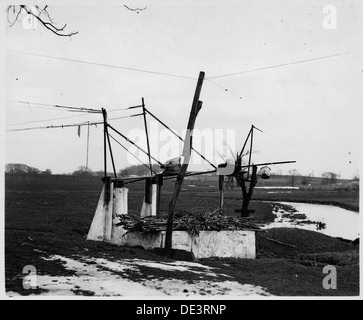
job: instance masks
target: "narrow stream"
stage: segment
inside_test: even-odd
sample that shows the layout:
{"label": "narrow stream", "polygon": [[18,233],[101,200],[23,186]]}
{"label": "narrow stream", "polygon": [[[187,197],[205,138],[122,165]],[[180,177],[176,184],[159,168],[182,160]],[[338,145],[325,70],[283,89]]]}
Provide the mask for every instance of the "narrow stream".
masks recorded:
{"label": "narrow stream", "polygon": [[[265,226],[265,228],[288,227],[302,228],[303,229],[316,231],[334,237],[340,237],[349,240],[354,240],[359,237],[359,213],[341,208],[336,206],[327,205],[286,202],[276,202],[273,212],[276,216],[275,221]],[[290,209],[285,209],[287,205]]]}

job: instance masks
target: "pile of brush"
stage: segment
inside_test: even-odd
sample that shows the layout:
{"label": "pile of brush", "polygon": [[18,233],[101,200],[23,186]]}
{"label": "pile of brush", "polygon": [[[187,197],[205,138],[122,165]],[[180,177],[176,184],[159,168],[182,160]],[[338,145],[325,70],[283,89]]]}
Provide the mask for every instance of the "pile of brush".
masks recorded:
{"label": "pile of brush", "polygon": [[[193,210],[190,211],[186,211],[183,217],[175,218],[173,224],[173,231],[186,231],[193,236],[198,235],[200,231],[211,231],[234,230],[243,230],[262,231],[250,218],[244,218],[228,217],[221,215],[219,209],[212,212],[204,212]],[[121,226],[130,232],[157,232],[166,230],[167,223],[167,219],[158,218],[151,216],[142,218],[132,215],[123,215],[119,216],[120,222],[115,225],[117,226]]]}

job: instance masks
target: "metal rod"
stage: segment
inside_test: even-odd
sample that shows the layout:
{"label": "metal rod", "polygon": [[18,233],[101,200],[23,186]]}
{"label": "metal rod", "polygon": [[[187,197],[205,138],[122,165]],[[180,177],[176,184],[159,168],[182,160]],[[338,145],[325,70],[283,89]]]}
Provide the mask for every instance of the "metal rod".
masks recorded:
{"label": "metal rod", "polygon": [[[156,120],[172,133],[177,137],[183,142],[184,142],[184,139],[181,137],[170,128],[167,125],[154,115],[146,108],[145,107],[145,111]],[[210,165],[216,169],[217,168],[212,162],[207,159],[200,153],[192,147],[192,150],[196,153],[204,160],[210,164]]]}
{"label": "metal rod", "polygon": [[[215,173],[216,171],[217,170],[213,170],[209,171],[202,172],[186,173],[185,176],[186,177],[200,175],[212,173]],[[173,176],[166,176],[165,175],[164,180],[175,179],[177,176],[177,174]]]}
{"label": "metal rod", "polygon": [[[123,182],[123,185],[125,185],[141,181],[145,179],[146,178],[142,178],[136,179],[135,177],[135,180],[127,181],[128,182]],[[112,180],[110,181],[121,181],[119,180],[118,180],[119,178],[117,178],[117,180],[110,179]],[[122,181],[122,179],[120,180]]]}
{"label": "metal rod", "polygon": [[[141,151],[147,155],[148,155],[148,153],[140,147],[134,142],[121,133],[110,125],[111,124],[108,124],[106,125],[117,133],[127,141],[132,144]],[[154,157],[150,155],[150,157],[160,165],[162,165],[162,163],[158,160],[154,158]]]}
{"label": "metal rod", "polygon": [[[270,165],[279,164],[296,163],[296,161],[295,161],[282,161],[278,162],[271,162],[263,163],[253,164],[256,166]],[[254,165],[243,165],[245,166],[240,166],[243,168],[250,167]]]}
{"label": "metal rod", "polygon": [[140,108],[144,106],[142,105],[136,105],[138,106],[133,106],[126,108],[129,109]]}
{"label": "metal rod", "polygon": [[[110,137],[123,148],[128,152],[143,165],[147,168],[149,169],[149,167],[145,164],[138,158],[132,153],[124,146],[116,139],[111,135],[109,134]],[[151,171],[155,174],[157,173],[155,171]]]}

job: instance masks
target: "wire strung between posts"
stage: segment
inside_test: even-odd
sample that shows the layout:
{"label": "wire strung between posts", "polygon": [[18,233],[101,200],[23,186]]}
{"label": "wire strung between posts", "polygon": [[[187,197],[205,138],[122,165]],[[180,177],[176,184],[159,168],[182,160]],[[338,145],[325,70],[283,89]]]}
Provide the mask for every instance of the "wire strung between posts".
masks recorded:
{"label": "wire strung between posts", "polygon": [[205,79],[214,85],[222,89],[226,92],[255,107],[275,118],[289,125],[295,129],[299,129],[299,130],[308,134],[310,134],[310,132],[308,132],[302,128],[296,125],[296,124],[282,118],[266,110],[255,103],[254,103],[226,88],[208,79]]}
{"label": "wire strung between posts", "polygon": [[300,146],[296,144],[292,143],[277,136],[269,132],[267,132],[265,131],[264,133],[272,138],[273,138],[280,141],[281,142],[291,146],[299,150],[300,151],[304,151],[308,153],[306,154],[312,153],[322,158],[329,159],[330,162],[333,161],[337,163],[340,161],[338,160],[316,152]]}
{"label": "wire strung between posts", "polygon": [[[14,129],[6,130],[6,132],[21,131],[31,130],[36,129],[46,129],[59,128],[63,128],[79,126],[84,126],[88,124],[88,122],[83,122],[85,123],[74,124],[56,125],[52,125],[41,127],[34,127],[26,128]],[[109,121],[128,118],[133,117],[140,116],[143,114],[134,114],[136,115],[131,115],[127,116],[110,118],[108,119]],[[103,124],[103,122],[90,122],[89,121],[90,125],[94,125]],[[58,119],[54,119],[52,120],[56,120]],[[48,120],[43,120],[46,121]]]}
{"label": "wire strung between posts", "polygon": [[[110,134],[109,135],[110,137],[124,149],[128,152],[143,165],[149,170],[150,170],[150,167],[148,166],[144,163],[136,156],[132,153],[123,145],[116,139]],[[154,174],[156,174],[156,172],[155,171],[151,169]]]}
{"label": "wire strung between posts", "polygon": [[[184,139],[182,138],[176,133],[171,129],[164,123],[154,115],[145,107],[145,111],[151,116],[155,119],[161,124],[168,130],[172,133],[182,141],[184,142]],[[217,168],[212,162],[205,158],[202,154],[197,151],[192,147],[190,148],[195,152],[204,160],[209,163],[212,167],[216,169]]]}
{"label": "wire strung between posts", "polygon": [[7,126],[14,126],[26,124],[42,122],[46,122],[60,120],[72,118],[86,116],[84,115],[74,115],[76,116],[71,116],[58,118],[46,119],[41,120],[37,120],[26,122],[14,124],[7,124]]}
{"label": "wire strung between posts", "polygon": [[101,66],[105,67],[114,68],[132,71],[159,75],[187,79],[193,80],[197,79],[195,77],[191,77],[174,74],[147,70],[128,67],[112,65],[108,64],[92,62],[88,61],[72,59],[68,58],[56,57],[47,55],[43,55],[26,52],[17,51],[13,50],[9,50],[9,53],[10,52],[18,54],[22,54],[40,57],[52,59],[67,61],[80,63],[85,64]]}
{"label": "wire strung between posts", "polygon": [[219,78],[232,76],[241,74],[254,72],[264,70],[281,67],[291,65],[309,62],[324,59],[340,56],[345,55],[350,53],[348,52],[344,52],[346,53],[342,53],[313,58],[302,60],[290,62],[274,65],[257,68],[238,72],[221,75],[218,76],[210,77],[206,80]]}
{"label": "wire strung between posts", "polygon": [[[77,108],[73,107],[56,105],[50,104],[23,101],[10,99],[7,99],[8,101],[20,103],[25,104],[30,108],[30,104],[35,105],[43,106],[44,109],[48,109],[53,110],[56,108],[66,109],[65,111],[71,112],[98,113],[102,113],[102,110],[99,110],[87,108]],[[131,109],[143,107],[142,105],[134,105],[136,106],[132,106],[124,108],[120,108],[107,111],[109,113],[113,112],[131,110]],[[41,108],[43,107],[39,107],[37,108]]]}
{"label": "wire strung between posts", "polygon": [[67,109],[72,112],[80,112],[99,113],[103,113],[101,112],[103,111],[94,109],[81,107],[76,107],[57,105],[49,104],[32,102],[26,101],[15,100],[9,99],[9,101],[21,103],[26,104],[29,106],[31,104],[43,106],[48,106],[56,108]]}
{"label": "wire strung between posts", "polygon": [[85,126],[89,124],[92,125],[103,124],[103,122],[88,122],[84,123],[59,125],[52,125],[41,127],[36,127],[26,128],[16,129],[6,130],[6,132],[23,131],[39,129],[48,129],[61,128],[76,127]]}

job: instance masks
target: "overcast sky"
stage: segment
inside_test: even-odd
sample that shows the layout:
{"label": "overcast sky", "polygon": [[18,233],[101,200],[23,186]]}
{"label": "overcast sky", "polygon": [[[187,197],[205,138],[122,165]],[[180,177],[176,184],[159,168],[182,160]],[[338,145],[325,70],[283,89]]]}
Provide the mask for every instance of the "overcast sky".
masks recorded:
{"label": "overcast sky", "polygon": [[[73,124],[89,121],[102,121],[102,115],[77,113],[56,109],[53,105],[106,109],[110,118],[125,116],[140,112],[120,109],[140,104],[143,96],[147,108],[180,134],[187,124],[199,71],[205,71],[205,77],[200,98],[204,103],[196,122],[196,129],[212,132],[213,136],[202,146],[216,164],[222,161],[215,151],[210,152],[208,145],[221,145],[225,139],[234,151],[241,148],[252,124],[264,132],[255,131],[253,162],[296,160],[297,163],[271,167],[273,171],[285,173],[294,168],[302,174],[320,176],[322,172],[333,171],[348,179],[358,174],[360,145],[359,135],[362,118],[360,96],[362,68],[359,59],[359,27],[361,17],[357,1],[155,1],[108,1],[63,2],[68,5],[57,6],[48,1],[50,15],[58,25],[67,24],[66,31],[79,31],[73,38],[56,36],[37,23],[34,30],[29,30],[20,22],[11,27],[4,20],[5,94],[5,130]],[[54,173],[69,173],[86,164],[87,148],[87,127],[82,127],[78,137],[77,127],[58,129],[43,129],[5,132],[5,163],[22,163],[44,170],[49,168]],[[88,166],[93,170],[103,170],[102,126],[90,126]],[[110,124],[126,135],[135,134],[135,129],[143,129],[143,117],[110,120]],[[160,154],[164,141],[158,141],[162,127],[158,126],[159,137],[152,135],[152,154],[163,162],[167,156],[176,157],[179,151]],[[113,142],[117,170],[130,165],[130,160],[122,148]],[[124,5],[133,8],[147,8],[138,12],[129,10]],[[208,165],[192,167],[198,169],[209,169]],[[149,116],[148,125],[156,130]],[[144,141],[139,141],[141,147],[145,147]],[[127,142],[120,140],[127,148]]]}

